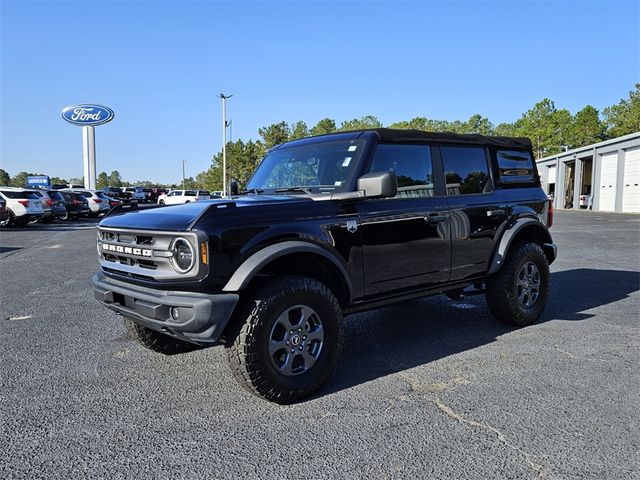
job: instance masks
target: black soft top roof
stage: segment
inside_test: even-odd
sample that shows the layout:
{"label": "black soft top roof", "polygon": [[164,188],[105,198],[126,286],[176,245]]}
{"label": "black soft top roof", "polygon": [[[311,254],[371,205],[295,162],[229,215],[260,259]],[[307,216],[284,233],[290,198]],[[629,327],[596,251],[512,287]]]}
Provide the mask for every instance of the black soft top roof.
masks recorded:
{"label": "black soft top roof", "polygon": [[489,136],[477,134],[460,134],[449,132],[429,132],[413,129],[401,129],[378,128],[371,129],[337,132],[295,140],[273,147],[277,149],[283,147],[304,144],[320,140],[329,141],[336,139],[350,139],[357,138],[368,132],[376,133],[382,143],[400,143],[423,142],[464,145],[487,146],[523,150],[531,150],[532,146],[530,139],[526,137]]}
{"label": "black soft top roof", "polygon": [[371,130],[377,133],[381,142],[401,143],[404,142],[421,141],[462,144],[479,145],[485,145],[510,148],[525,149],[531,149],[532,145],[530,139],[526,137],[516,137],[488,136],[477,134],[458,134],[450,132],[428,132],[420,130],[410,129],[403,130],[399,129],[381,128]]}

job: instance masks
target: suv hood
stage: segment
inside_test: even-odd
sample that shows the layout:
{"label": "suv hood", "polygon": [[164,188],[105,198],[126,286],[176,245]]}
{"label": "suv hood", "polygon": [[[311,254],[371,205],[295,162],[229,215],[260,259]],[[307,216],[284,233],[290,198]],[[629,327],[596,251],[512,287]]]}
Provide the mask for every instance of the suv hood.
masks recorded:
{"label": "suv hood", "polygon": [[207,212],[213,209],[249,207],[259,207],[276,204],[281,205],[308,202],[314,202],[309,196],[299,195],[246,195],[229,199],[221,199],[192,202],[185,204],[160,207],[150,207],[133,210],[127,210],[127,208],[116,207],[98,224],[103,227],[140,229],[147,230],[187,231]]}

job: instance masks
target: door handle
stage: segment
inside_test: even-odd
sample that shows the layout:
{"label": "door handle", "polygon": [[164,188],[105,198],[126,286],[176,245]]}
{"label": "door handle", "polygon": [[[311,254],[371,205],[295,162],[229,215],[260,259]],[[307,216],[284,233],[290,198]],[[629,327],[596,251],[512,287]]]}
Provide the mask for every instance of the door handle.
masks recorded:
{"label": "door handle", "polygon": [[488,210],[487,212],[487,216],[489,217],[493,217],[502,216],[506,214],[506,210],[502,209],[498,209],[494,210]]}
{"label": "door handle", "polygon": [[428,223],[433,224],[445,221],[448,217],[445,215],[432,214],[425,217],[425,221]]}

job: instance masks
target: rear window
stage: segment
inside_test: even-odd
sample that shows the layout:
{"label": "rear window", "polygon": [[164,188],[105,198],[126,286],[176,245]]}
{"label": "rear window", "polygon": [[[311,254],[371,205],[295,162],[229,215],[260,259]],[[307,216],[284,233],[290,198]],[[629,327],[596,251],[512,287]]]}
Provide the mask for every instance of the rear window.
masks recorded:
{"label": "rear window", "polygon": [[47,192],[51,198],[55,200],[64,200],[64,199],[63,195],[60,192],[54,191]]}
{"label": "rear window", "polygon": [[187,196],[196,196],[196,191],[191,190],[187,190],[184,195]]}
{"label": "rear window", "polygon": [[441,148],[444,166],[447,190],[448,195],[455,195],[478,194],[484,193],[491,189],[489,170],[484,148],[476,147],[452,147],[446,146]]}
{"label": "rear window", "polygon": [[8,198],[15,199],[35,199],[39,198],[33,193],[24,191],[0,191],[0,193],[1,193]]}
{"label": "rear window", "polygon": [[521,182],[530,182],[534,180],[534,174],[533,161],[530,152],[502,150],[497,151],[497,161],[499,172],[499,177],[502,182],[512,183]]}
{"label": "rear window", "polygon": [[209,196],[210,194],[210,192],[209,191],[201,190],[197,193],[199,193],[199,195]]}

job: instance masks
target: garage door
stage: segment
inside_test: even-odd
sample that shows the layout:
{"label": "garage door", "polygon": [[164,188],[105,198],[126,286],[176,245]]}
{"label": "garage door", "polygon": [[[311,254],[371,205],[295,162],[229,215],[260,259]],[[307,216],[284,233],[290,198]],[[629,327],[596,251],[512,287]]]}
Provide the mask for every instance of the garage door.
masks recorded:
{"label": "garage door", "polygon": [[599,203],[599,210],[604,211],[615,211],[616,182],[618,153],[616,152],[601,156],[601,169],[599,185],[600,196]]}
{"label": "garage door", "polygon": [[623,190],[622,209],[623,212],[640,212],[640,147],[627,150],[625,153]]}

